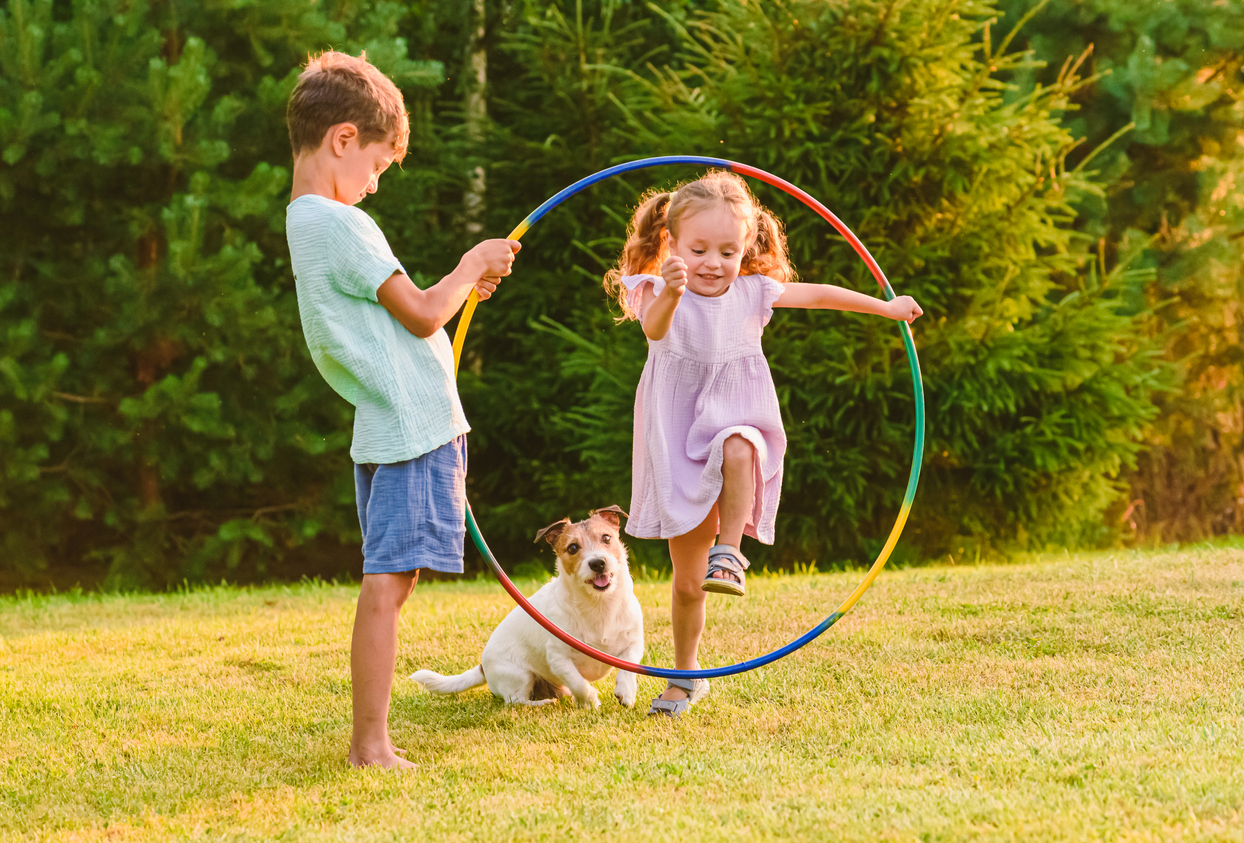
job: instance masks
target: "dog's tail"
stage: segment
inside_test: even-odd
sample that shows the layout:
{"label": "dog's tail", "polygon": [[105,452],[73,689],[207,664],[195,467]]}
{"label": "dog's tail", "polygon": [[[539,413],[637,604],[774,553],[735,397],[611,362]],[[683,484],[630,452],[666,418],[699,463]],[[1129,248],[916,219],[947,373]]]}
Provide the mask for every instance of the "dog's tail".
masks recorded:
{"label": "dog's tail", "polygon": [[486,680],[484,672],[481,665],[477,665],[471,669],[455,676],[444,676],[429,670],[420,670],[411,675],[411,679],[429,691],[441,694],[447,694],[456,693],[485,684]]}

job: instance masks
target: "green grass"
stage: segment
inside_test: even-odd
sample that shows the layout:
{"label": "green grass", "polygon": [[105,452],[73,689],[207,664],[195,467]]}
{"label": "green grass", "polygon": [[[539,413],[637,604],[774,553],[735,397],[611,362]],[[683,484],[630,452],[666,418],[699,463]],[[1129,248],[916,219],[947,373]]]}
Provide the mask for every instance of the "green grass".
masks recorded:
{"label": "green grass", "polygon": [[[349,734],[348,644],[356,587],[315,585],[248,590],[213,589],[163,596],[67,595],[0,599],[0,839],[65,840],[413,840],[606,839],[619,841],[745,839],[908,840],[1244,840],[1244,551],[1208,547],[1193,550],[1064,557],[1008,566],[910,569],[885,574],[850,615],[819,641],[768,668],[714,682],[711,696],[679,722],[648,721],[642,708],[622,711],[599,684],[607,704],[595,713],[560,705],[536,709],[503,707],[484,691],[435,698],[398,679],[392,715],[394,737],[422,767],[408,776],[350,769],[343,763]],[[704,661],[717,665],[769,651],[823,618],[857,581],[859,574],[752,578],[745,600],[712,598]],[[473,665],[488,634],[511,607],[498,585],[480,581],[419,586],[402,619],[398,676],[420,667],[456,672]],[[667,583],[642,583],[651,663],[670,664]],[[641,703],[659,692],[659,680],[640,679]]]}

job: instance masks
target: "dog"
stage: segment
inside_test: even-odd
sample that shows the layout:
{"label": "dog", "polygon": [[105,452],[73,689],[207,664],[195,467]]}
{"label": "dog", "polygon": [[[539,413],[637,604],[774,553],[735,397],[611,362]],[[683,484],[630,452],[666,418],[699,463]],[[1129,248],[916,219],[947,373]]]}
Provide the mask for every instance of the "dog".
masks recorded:
{"label": "dog", "polygon": [[[642,610],[634,593],[626,549],[619,537],[620,518],[627,514],[615,505],[593,511],[586,520],[571,523],[567,517],[538,531],[535,542],[545,539],[556,553],[556,576],[529,599],[533,606],[561,629],[600,651],[635,663],[641,659],[644,647]],[[515,607],[496,628],[483,649],[480,664],[457,676],[444,676],[428,670],[418,670],[410,678],[429,691],[442,694],[457,693],[486,683],[492,693],[508,704],[541,705],[556,702],[558,697],[571,695],[579,707],[599,709],[599,693],[590,683],[605,677],[612,668],[573,649],[542,628],[520,607]],[[638,678],[632,672],[618,671],[614,694],[624,708],[635,705]]]}

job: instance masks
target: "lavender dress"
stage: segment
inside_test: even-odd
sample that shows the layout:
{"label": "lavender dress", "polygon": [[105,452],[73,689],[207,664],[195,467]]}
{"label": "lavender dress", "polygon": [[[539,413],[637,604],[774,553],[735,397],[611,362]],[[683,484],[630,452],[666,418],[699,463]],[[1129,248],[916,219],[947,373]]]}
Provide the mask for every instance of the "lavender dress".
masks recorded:
{"label": "lavender dress", "polygon": [[[773,544],[775,518],[780,495],[786,440],[774,385],[761,345],[761,335],[772,314],[773,304],[785,289],[781,283],[762,275],[741,276],[719,297],[704,297],[687,290],[682,296],[668,333],[659,341],[649,340],[649,355],[638,387],[634,418],[633,491],[626,531],[635,537],[670,538],[685,534],[704,522],[722,489],[723,442],[734,433],[744,437],[756,448],[754,502],[744,532],[766,544]],[[639,313],[647,286],[659,293],[666,285],[659,275],[623,276],[632,310]]]}

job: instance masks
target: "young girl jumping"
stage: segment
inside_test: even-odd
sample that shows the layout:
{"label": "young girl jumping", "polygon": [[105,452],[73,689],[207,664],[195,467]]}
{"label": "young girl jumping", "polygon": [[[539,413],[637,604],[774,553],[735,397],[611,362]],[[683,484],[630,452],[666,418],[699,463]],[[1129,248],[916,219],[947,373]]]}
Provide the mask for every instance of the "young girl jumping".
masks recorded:
{"label": "young girl jumping", "polygon": [[[715,170],[670,192],[650,192],[636,210],[619,264],[605,279],[605,287],[620,303],[626,318],[639,320],[649,341],[649,354],[638,388],[634,418],[633,488],[627,532],[637,537],[668,539],[673,569],[672,621],[677,669],[698,668],[698,646],[705,622],[706,592],[743,596],[748,561],[739,549],[744,534],[772,545],[786,443],[775,389],[760,340],[774,307],[823,308],[881,315],[910,322],[923,313],[912,297],[902,296],[888,302],[832,285],[795,283],[781,223],[757,202],[740,176]],[[672,679],[647,713],[677,717],[708,692],[709,681]]]}

